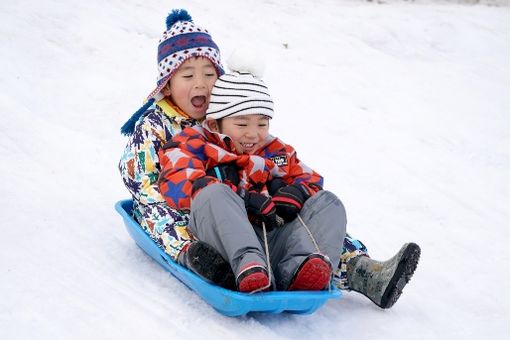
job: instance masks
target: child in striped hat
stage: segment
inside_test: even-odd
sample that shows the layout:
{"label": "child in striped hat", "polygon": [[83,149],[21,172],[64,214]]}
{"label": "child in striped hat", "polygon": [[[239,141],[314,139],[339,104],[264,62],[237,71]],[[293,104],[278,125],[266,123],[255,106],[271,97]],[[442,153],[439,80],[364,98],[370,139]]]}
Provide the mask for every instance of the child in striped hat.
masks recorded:
{"label": "child in striped hat", "polygon": [[[294,149],[269,133],[269,121],[274,115],[272,99],[264,82],[250,72],[241,69],[229,74],[220,75],[213,88],[206,119],[201,125],[185,129],[162,148],[160,155],[162,170],[160,181],[160,189],[168,204],[175,209],[190,210],[190,229],[197,238],[210,244],[228,260],[235,274],[238,291],[254,292],[268,289],[271,285],[271,274],[275,274],[273,287],[279,290],[321,290],[327,288],[332,275],[332,270],[338,266],[345,233],[346,220],[345,211],[340,201],[331,193],[322,189],[322,177],[298,159]],[[235,171],[224,171],[230,167]]]}
{"label": "child in striped hat", "polygon": [[225,287],[232,287],[234,279],[229,265],[218,252],[204,242],[194,242],[187,228],[189,216],[184,212],[173,209],[167,205],[158,188],[157,181],[161,167],[159,163],[158,152],[162,146],[185,127],[198,124],[203,120],[208,106],[211,89],[217,77],[224,73],[220,58],[220,52],[216,44],[206,29],[195,24],[186,10],[173,10],[168,16],[166,22],[167,28],[159,41],[157,59],[158,63],[157,86],[148,96],[145,103],[124,125],[121,130],[129,139],[119,164],[119,169],[124,182],[133,199],[133,216],[141,226],[161,248],[174,259],[208,280]]}
{"label": "child in striped hat", "polygon": [[[247,63],[235,59],[228,64],[234,72],[220,76],[213,87],[205,121],[201,125],[185,129],[160,150],[161,166],[160,189],[170,207],[190,211],[190,229],[197,238],[210,244],[228,260],[235,274],[237,287],[241,292],[258,292],[274,287],[279,290],[321,290],[328,286],[334,270],[338,271],[341,255],[350,251],[342,248],[353,239],[346,237],[346,213],[341,201],[332,193],[322,189],[323,178],[298,159],[292,146],[269,134],[269,121],[274,115],[272,99],[265,84],[259,77],[261,73],[258,68],[246,67]],[[420,249],[415,243],[407,243],[394,257],[384,262],[372,260],[363,252],[364,246],[358,247],[361,252],[353,251],[344,269],[349,288],[362,293],[382,308],[389,308],[395,303],[414,271],[420,254]]]}

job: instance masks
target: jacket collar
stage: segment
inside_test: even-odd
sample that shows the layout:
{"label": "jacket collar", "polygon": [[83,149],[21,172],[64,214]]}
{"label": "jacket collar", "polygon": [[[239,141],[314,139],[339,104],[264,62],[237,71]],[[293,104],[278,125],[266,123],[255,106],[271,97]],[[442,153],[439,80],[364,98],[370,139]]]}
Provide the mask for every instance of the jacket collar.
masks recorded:
{"label": "jacket collar", "polygon": [[167,116],[174,122],[178,124],[183,127],[186,127],[195,125],[199,122],[203,120],[197,120],[190,117],[181,109],[170,100],[165,98],[155,103],[163,112]]}

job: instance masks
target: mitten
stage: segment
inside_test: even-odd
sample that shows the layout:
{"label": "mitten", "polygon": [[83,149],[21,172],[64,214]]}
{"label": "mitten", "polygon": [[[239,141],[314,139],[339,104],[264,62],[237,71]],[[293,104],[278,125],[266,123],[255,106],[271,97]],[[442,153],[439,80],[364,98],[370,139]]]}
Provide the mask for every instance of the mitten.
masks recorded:
{"label": "mitten", "polygon": [[283,218],[285,222],[289,222],[295,219],[297,215],[302,208],[304,203],[311,195],[307,188],[301,184],[293,184],[285,186],[279,188],[272,196],[273,201],[276,207],[276,212],[279,216]]}
{"label": "mitten", "polygon": [[278,226],[277,218],[276,213],[275,206],[271,198],[267,196],[257,192],[251,191],[241,193],[241,195],[244,199],[246,209],[248,214],[259,218],[265,223],[266,229],[269,232]]}

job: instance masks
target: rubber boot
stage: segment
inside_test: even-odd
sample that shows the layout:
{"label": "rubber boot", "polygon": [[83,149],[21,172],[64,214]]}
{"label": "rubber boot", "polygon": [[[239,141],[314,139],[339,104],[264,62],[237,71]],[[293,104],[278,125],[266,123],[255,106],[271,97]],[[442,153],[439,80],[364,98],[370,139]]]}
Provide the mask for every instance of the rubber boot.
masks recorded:
{"label": "rubber boot", "polygon": [[178,263],[194,272],[196,274],[207,281],[228,289],[235,290],[236,288],[234,275],[229,263],[222,257],[220,253],[207,243],[201,241],[197,241],[191,243],[188,247],[181,252],[178,257]]}
{"label": "rubber boot", "polygon": [[383,262],[373,260],[366,256],[359,256],[351,259],[347,264],[347,278],[350,289],[358,292],[366,296],[377,305],[382,308],[391,308],[399,298],[404,288],[411,278],[417,266],[420,257],[421,251],[420,247],[414,243],[406,243],[397,254],[388,260]]}

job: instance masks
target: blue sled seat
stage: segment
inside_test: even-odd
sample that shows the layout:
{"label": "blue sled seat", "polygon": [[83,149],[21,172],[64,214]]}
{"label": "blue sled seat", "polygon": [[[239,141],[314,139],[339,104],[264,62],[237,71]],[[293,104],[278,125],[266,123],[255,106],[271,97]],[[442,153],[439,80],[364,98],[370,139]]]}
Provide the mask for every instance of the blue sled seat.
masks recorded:
{"label": "blue sled seat", "polygon": [[329,299],[337,299],[341,297],[341,293],[335,286],[327,291],[275,291],[252,294],[233,291],[208,283],[192,272],[173,261],[150,237],[131,216],[132,206],[132,200],[121,200],[114,205],[118,213],[122,216],[126,229],[139,247],[163,267],[197,294],[220,313],[227,316],[238,316],[253,312],[276,313],[286,312],[298,314],[311,314],[324,304]]}

